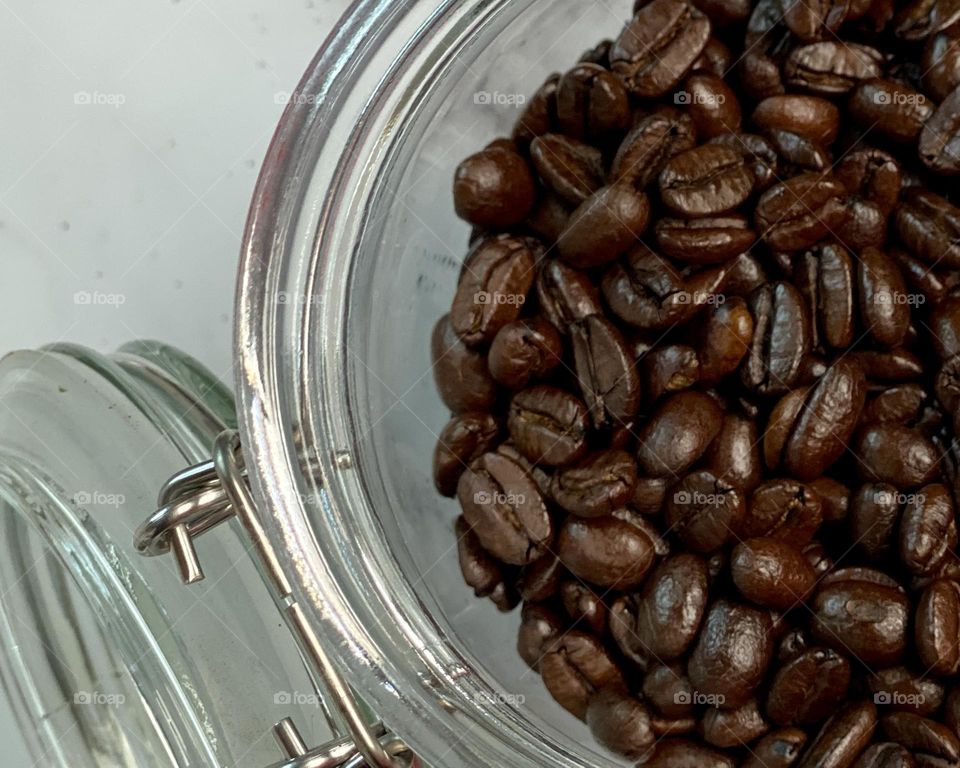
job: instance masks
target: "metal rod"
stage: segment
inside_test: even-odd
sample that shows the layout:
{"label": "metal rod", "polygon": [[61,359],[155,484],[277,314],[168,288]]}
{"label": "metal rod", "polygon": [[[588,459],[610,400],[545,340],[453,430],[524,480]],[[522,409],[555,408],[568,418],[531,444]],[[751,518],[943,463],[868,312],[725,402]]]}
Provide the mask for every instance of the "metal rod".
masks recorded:
{"label": "metal rod", "polygon": [[296,726],[290,718],[288,716],[274,725],[273,732],[278,744],[286,756],[290,758],[300,757],[307,754],[307,746]]}
{"label": "metal rod", "polygon": [[191,538],[186,525],[181,524],[174,527],[172,531],[171,547],[175,555],[182,581],[186,584],[191,584],[204,580],[204,574]]}

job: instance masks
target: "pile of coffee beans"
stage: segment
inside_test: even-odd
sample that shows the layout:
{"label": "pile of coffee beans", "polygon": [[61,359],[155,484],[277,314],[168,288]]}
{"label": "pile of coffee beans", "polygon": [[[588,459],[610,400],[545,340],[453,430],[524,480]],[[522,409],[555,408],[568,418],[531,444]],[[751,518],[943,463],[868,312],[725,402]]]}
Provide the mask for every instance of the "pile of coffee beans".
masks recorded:
{"label": "pile of coffee beans", "polygon": [[518,650],[559,704],[585,721],[603,747],[655,768],[943,768],[960,765],[960,566],[956,552],[957,435],[960,409],[960,209],[951,202],[960,164],[960,4],[952,0],[655,0],[639,3],[617,40],[602,42],[565,73],[551,76],[525,104],[510,138],[499,138],[459,164],[454,181],[455,211],[475,228],[450,311],[436,326],[431,340],[436,383],[451,416],[433,456],[436,487],[462,506],[456,530],[462,574],[475,592],[506,611],[523,604]]}

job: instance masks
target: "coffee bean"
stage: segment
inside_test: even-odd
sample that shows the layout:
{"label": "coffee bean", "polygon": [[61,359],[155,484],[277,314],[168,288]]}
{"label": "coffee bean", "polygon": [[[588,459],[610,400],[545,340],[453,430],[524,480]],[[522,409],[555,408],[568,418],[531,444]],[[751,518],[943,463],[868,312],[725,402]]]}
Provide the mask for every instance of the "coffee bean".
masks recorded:
{"label": "coffee bean", "polygon": [[661,96],[671,90],[695,62],[710,36],[711,26],[709,20],[691,4],[683,0],[654,0],[639,9],[630,23],[626,25],[611,50],[611,64],[613,71],[621,76],[634,94],[641,97]]}
{"label": "coffee bean", "polygon": [[797,724],[807,726],[821,722],[831,715],[846,698],[851,677],[850,663],[843,656],[831,649],[818,647],[806,650],[779,668],[772,680],[766,704],[766,714],[777,725]]}
{"label": "coffee bean", "polygon": [[659,176],[659,184],[661,199],[671,210],[685,217],[709,216],[728,212],[736,208],[747,199],[753,188],[754,177],[741,153],[719,144],[708,144],[688,150],[673,157],[665,165]]}
{"label": "coffee bean", "polygon": [[744,300],[739,297],[735,297],[711,309],[703,326],[700,349],[698,356],[700,363],[700,379],[706,383],[714,383],[733,373],[747,354],[754,334],[754,320]]}
{"label": "coffee bean", "polygon": [[763,468],[759,450],[759,443],[757,425],[754,420],[735,414],[726,414],[720,432],[712,444],[706,455],[706,468],[722,481],[729,484],[745,493],[752,491],[762,481]]}
{"label": "coffee bean", "polygon": [[851,91],[848,106],[848,114],[856,121],[865,127],[871,127],[872,131],[895,142],[908,143],[916,140],[926,122],[933,114],[933,105],[924,95],[897,81],[879,78],[873,78],[859,82]]}
{"label": "coffee bean", "polygon": [[897,203],[902,181],[902,174],[899,164],[892,156],[878,149],[867,148],[850,152],[839,162],[835,171],[836,178],[845,186],[849,194],[860,197],[876,204],[884,214],[889,214]]}
{"label": "coffee bean", "polygon": [[606,687],[623,685],[619,670],[600,643],[588,634],[577,631],[571,631],[555,639],[548,647],[540,662],[540,670],[543,681],[547,689],[558,703],[581,720],[585,719],[590,699],[593,694]]}
{"label": "coffee bean", "polygon": [[642,514],[655,515],[660,513],[670,479],[665,477],[645,477],[638,479],[636,486],[630,501],[630,506]]}
{"label": "coffee bean", "polygon": [[949,490],[943,484],[932,484],[923,487],[909,498],[904,510],[900,526],[900,559],[913,574],[922,576],[929,574],[942,564],[946,558],[951,556],[957,544],[957,529],[953,502]]}
{"label": "coffee bean", "polygon": [[956,21],[960,20],[960,6],[954,2],[933,2],[929,0],[914,0],[900,10],[893,22],[893,31],[900,37],[907,40],[922,40],[953,25]]}
{"label": "coffee bean", "polygon": [[632,184],[639,189],[645,188],[657,177],[665,164],[672,156],[695,147],[695,135],[692,120],[684,120],[677,116],[661,113],[654,113],[642,119],[627,135],[614,158],[609,176],[609,183],[615,183],[621,181]]}
{"label": "coffee bean", "polygon": [[721,708],[737,708],[747,703],[754,695],[766,671],[772,656],[771,621],[768,613],[721,599],[710,607],[697,643],[690,658],[688,670],[694,689],[703,695],[716,696]]}
{"label": "coffee bean", "polygon": [[798,768],[849,768],[871,741],[877,722],[876,707],[870,702],[850,702],[840,709],[830,718],[807,748],[798,764]]}
{"label": "coffee bean", "polygon": [[940,709],[945,697],[944,685],[928,675],[926,669],[921,673],[913,672],[907,668],[900,666],[879,671],[866,680],[875,700],[883,703],[885,710],[906,711],[923,716],[928,716]]}
{"label": "coffee bean", "polygon": [[904,192],[901,202],[893,216],[897,233],[904,244],[916,257],[928,263],[952,269],[960,268],[960,210],[944,198],[925,190],[911,189]]}
{"label": "coffee bean", "polygon": [[945,362],[960,353],[960,295],[951,295],[938,305],[931,318],[931,324],[933,333],[931,341],[939,358]]}
{"label": "coffee bean", "polygon": [[900,712],[885,716],[881,723],[883,731],[890,740],[900,744],[911,751],[921,766],[960,766],[960,740],[946,726],[931,720],[906,712]]}
{"label": "coffee bean", "polygon": [[784,66],[786,81],[789,85],[821,95],[828,96],[846,93],[862,80],[881,77],[883,57],[881,53],[870,46],[833,39],[797,46],[791,52]]}
{"label": "coffee bean", "polygon": [[898,663],[906,650],[909,601],[901,588],[859,578],[851,578],[827,583],[823,581],[812,602],[812,608],[815,614],[812,628],[815,639],[840,652],[852,654],[867,664],[880,666]]}
{"label": "coffee bean", "polygon": [[916,768],[916,764],[910,753],[900,745],[890,742],[871,745],[857,760],[853,768]]}
{"label": "coffee bean", "polygon": [[843,23],[849,11],[849,0],[813,0],[813,2],[801,2],[801,0],[784,0],[784,21],[793,33],[803,40],[807,41],[820,39],[833,36]]}
{"label": "coffee bean", "polygon": [[750,249],[757,237],[745,217],[731,215],[688,220],[673,218],[662,218],[657,223],[655,233],[658,247],[668,256],[689,264],[713,264],[727,261]]}
{"label": "coffee bean", "polygon": [[847,349],[855,340],[856,298],[855,272],[853,258],[847,249],[838,243],[825,243],[797,255],[794,265],[794,281],[806,301],[811,320],[811,346],[817,348]]}
{"label": "coffee bean", "polygon": [[455,528],[458,544],[458,556],[462,575],[466,584],[474,589],[475,597],[488,597],[501,611],[510,611],[516,606],[520,598],[513,586],[508,583],[504,568],[481,547],[479,540],[462,517],[456,520]]}
{"label": "coffee bean", "polygon": [[802,135],[779,129],[769,129],[765,134],[781,159],[788,167],[795,168],[799,170],[822,171],[829,169],[832,164],[832,158],[829,150],[824,146]]}
{"label": "coffee bean", "polygon": [[684,85],[684,93],[690,114],[693,119],[699,139],[705,141],[724,133],[738,133],[741,129],[742,121],[740,104],[732,88],[718,75],[701,71],[695,72],[688,77]]}
{"label": "coffee bean", "polygon": [[799,758],[807,739],[806,735],[802,730],[795,728],[785,728],[773,732],[763,737],[751,750],[745,761],[741,764],[742,768],[790,768],[796,764]]}
{"label": "coffee bean", "polygon": [[434,379],[442,401],[454,413],[464,413],[470,411],[489,411],[497,397],[497,387],[487,368],[487,361],[481,353],[467,346],[454,331],[449,315],[445,315],[435,325],[431,340],[431,353]]}
{"label": "coffee bean", "polygon": [[588,519],[571,516],[566,519],[560,529],[557,541],[557,553],[564,564],[575,576],[600,587],[629,589],[637,586],[643,582],[654,561],[655,555],[655,543],[649,529],[640,517],[624,509],[608,517]]}
{"label": "coffee bean", "polygon": [[560,74],[551,74],[547,79],[527,102],[521,115],[514,126],[512,136],[517,145],[523,147],[528,147],[534,138],[550,133],[555,133],[558,127],[557,107],[556,94],[560,79]]}
{"label": "coffee bean", "polygon": [[496,381],[509,389],[518,390],[527,386],[531,380],[544,378],[560,363],[563,351],[560,334],[550,322],[539,318],[520,320],[503,326],[494,338],[488,354],[488,364],[491,374]]}
{"label": "coffee bean", "polygon": [[934,100],[943,102],[960,83],[960,48],[957,44],[957,33],[955,29],[947,29],[928,38],[925,45],[921,62],[923,88]]}
{"label": "coffee bean", "polygon": [[875,248],[868,248],[861,253],[858,268],[858,278],[861,314],[869,332],[876,342],[885,346],[897,346],[903,342],[910,320],[910,308],[905,302],[907,294],[905,282],[897,264],[885,253]]}
{"label": "coffee bean", "polygon": [[860,487],[851,499],[848,522],[851,538],[855,547],[869,559],[875,562],[883,562],[893,554],[897,528],[901,515],[900,495],[894,486],[883,483],[867,483]]}
{"label": "coffee bean", "polygon": [[923,592],[917,604],[915,623],[915,644],[922,663],[934,674],[947,676],[956,674],[960,669],[960,586],[955,581],[943,579],[932,582]]}
{"label": "coffee bean", "polygon": [[536,294],[540,309],[549,321],[562,332],[566,332],[571,324],[588,316],[601,313],[600,299],[598,290],[583,273],[573,269],[555,260],[548,260],[541,269],[536,280]]}
{"label": "coffee bean", "polygon": [[721,144],[739,151],[744,157],[754,177],[754,189],[761,191],[768,189],[777,179],[779,160],[775,149],[767,139],[757,134],[735,133],[725,133],[712,138],[710,143]]}
{"label": "coffee bean", "polygon": [[539,671],[541,660],[552,642],[563,633],[563,627],[558,617],[549,609],[537,603],[526,603],[522,610],[522,619],[518,635],[517,650],[522,659],[535,671]]}
{"label": "coffee bean", "polygon": [[654,754],[648,759],[640,763],[646,768],[734,768],[735,763],[734,759],[720,752],[687,739],[677,738],[666,738],[657,743]]}
{"label": "coffee bean", "polygon": [[554,554],[549,553],[521,567],[517,582],[517,587],[523,600],[529,603],[548,601],[558,592],[561,578],[564,574],[563,565]]}
{"label": "coffee bean", "polygon": [[611,514],[628,503],[637,483],[637,467],[632,455],[620,450],[607,450],[592,454],[577,465],[560,470],[553,475],[550,487],[551,498],[565,510],[582,517],[599,517]]}
{"label": "coffee bean", "polygon": [[727,749],[749,744],[765,734],[770,729],[760,711],[756,701],[752,700],[741,707],[732,710],[713,708],[707,710],[700,723],[700,732],[704,741],[716,747]]}
{"label": "coffee bean", "polygon": [[624,183],[601,188],[574,210],[559,237],[557,245],[561,258],[570,265],[579,268],[588,268],[601,266],[615,259],[639,240],[647,225],[650,211],[650,204],[645,194]]}
{"label": "coffee bean", "polygon": [[842,198],[845,192],[843,186],[835,179],[815,173],[805,173],[793,177],[770,188],[759,199],[755,213],[757,230],[771,248],[788,251],[798,251],[813,245],[839,228],[846,217],[846,213]]}
{"label": "coffee bean", "polygon": [[481,151],[464,160],[456,169],[454,187],[455,210],[459,216],[474,225],[490,229],[506,229],[523,221],[532,209],[536,194],[534,179],[526,161],[517,152],[499,145]]}
{"label": "coffee bean", "polygon": [[754,321],[754,331],[747,356],[741,369],[743,382],[748,388],[763,394],[774,394],[785,391],[795,383],[799,376],[803,359],[810,350],[809,319],[805,303],[797,289],[790,283],[779,282],[765,284],[750,296],[750,308]]}
{"label": "coffee bean", "polygon": [[921,160],[933,170],[942,174],[955,174],[960,172],[960,122],[960,92],[954,90],[939,106],[931,118],[926,121],[920,134],[918,147]]}
{"label": "coffee bean", "polygon": [[673,494],[667,498],[665,516],[667,525],[672,532],[679,536],[686,546],[695,552],[708,553],[718,549],[725,544],[739,527],[745,514],[744,500],[739,490],[704,469],[685,476],[674,488]]}
{"label": "coffee bean", "polygon": [[627,92],[621,80],[603,66],[592,63],[581,63],[563,75],[557,87],[556,96],[557,119],[562,133],[575,139],[600,144],[622,137],[630,126],[631,116]]}
{"label": "coffee bean", "polygon": [[650,351],[642,360],[645,382],[644,387],[648,400],[652,402],[660,398],[664,394],[690,388],[700,380],[700,364],[696,350],[686,345],[672,345],[657,348]]}
{"label": "coffee bean", "polygon": [[909,488],[925,484],[933,480],[938,470],[940,453],[931,441],[916,429],[895,424],[879,424],[863,430],[858,437],[853,449],[858,458],[861,473],[872,479],[890,483],[900,488]]}
{"label": "coffee bean", "polygon": [[497,558],[509,564],[520,565],[533,561],[543,554],[552,539],[552,523],[540,493],[533,481],[522,467],[509,459],[494,453],[487,453],[474,462],[460,477],[457,494],[466,521],[476,534],[482,546]]}
{"label": "coffee bean", "polygon": [[785,541],[772,538],[754,538],[740,543],[734,548],[730,565],[732,578],[740,593],[748,600],[762,606],[780,610],[787,610],[807,599],[815,587],[816,579],[815,573],[801,552]]}
{"label": "coffee bean", "polygon": [[674,394],[663,401],[638,434],[638,462],[642,472],[655,477],[671,476],[676,477],[686,470],[703,455],[719,432],[722,425],[722,413],[718,405],[710,396],[697,391],[685,391]]}
{"label": "coffee bean", "polygon": [[588,412],[583,403],[568,392],[548,385],[538,385],[517,393],[511,401],[507,424],[510,435],[520,452],[532,462],[555,466],[561,466],[575,462],[585,453],[587,446]]}
{"label": "coffee bean", "polygon": [[559,589],[559,597],[567,615],[578,628],[589,631],[594,636],[602,636],[606,633],[608,609],[599,595],[580,581],[570,579],[561,583]]}
{"label": "coffee bean", "polygon": [[454,496],[460,476],[470,463],[483,454],[494,448],[494,444],[500,433],[501,426],[495,417],[485,412],[468,412],[452,418],[441,431],[435,448],[433,462],[433,475],[436,488],[444,496]]}
{"label": "coffee bean", "polygon": [[620,689],[609,687],[603,689],[590,698],[586,714],[586,721],[593,735],[601,745],[614,752],[634,759],[640,757],[654,742],[656,738],[651,726],[650,713],[641,701]]}
{"label": "coffee bean", "polygon": [[748,511],[739,530],[741,538],[770,537],[801,545],[808,543],[813,537],[822,522],[822,503],[810,487],[792,480],[781,479],[764,482],[753,491],[748,504]]}
{"label": "coffee bean", "polygon": [[683,718],[691,715],[694,710],[692,690],[691,684],[684,671],[684,665],[680,663],[654,663],[649,668],[643,678],[642,693],[644,697],[655,709],[660,716],[668,718]]}
{"label": "coffee bean", "polygon": [[576,206],[584,202],[590,195],[601,187],[603,182],[603,167],[601,152],[592,146],[558,134],[544,134],[533,139],[530,148],[531,161],[542,182],[568,204]]}
{"label": "coffee bean", "polygon": [[613,323],[601,315],[591,315],[571,325],[570,329],[576,375],[593,424],[598,427],[625,422],[634,416],[639,408],[641,393],[640,378],[622,335]]}

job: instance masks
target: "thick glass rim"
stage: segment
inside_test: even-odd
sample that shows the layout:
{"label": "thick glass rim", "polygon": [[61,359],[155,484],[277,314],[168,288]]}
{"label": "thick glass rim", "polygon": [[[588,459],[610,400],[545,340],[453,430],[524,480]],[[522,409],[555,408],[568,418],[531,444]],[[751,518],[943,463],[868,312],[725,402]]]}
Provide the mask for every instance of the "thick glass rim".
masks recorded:
{"label": "thick glass rim", "polygon": [[416,107],[418,91],[428,87],[430,74],[444,66],[446,55],[493,18],[518,14],[535,0],[360,0],[352,6],[315,57],[286,108],[269,149],[255,189],[243,243],[236,298],[236,381],[245,458],[272,544],[287,553],[293,596],[321,630],[329,650],[374,709],[431,764],[451,766],[501,763],[523,768],[621,765],[595,754],[586,762],[573,742],[531,731],[528,721],[514,710],[483,706],[497,697],[495,685],[473,671],[423,611],[411,583],[390,553],[353,470],[352,458],[338,446],[350,446],[349,385],[343,371],[335,369],[347,306],[345,300],[351,251],[362,238],[370,170],[386,158],[403,128],[402,116]]}

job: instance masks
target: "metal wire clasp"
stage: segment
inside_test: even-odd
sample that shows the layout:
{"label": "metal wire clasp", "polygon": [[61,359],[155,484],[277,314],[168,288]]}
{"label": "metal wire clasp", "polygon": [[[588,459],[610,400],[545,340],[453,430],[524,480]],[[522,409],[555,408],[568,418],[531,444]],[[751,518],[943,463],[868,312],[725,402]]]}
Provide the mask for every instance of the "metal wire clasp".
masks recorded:
{"label": "metal wire clasp", "polygon": [[138,527],[133,541],[137,551],[147,556],[156,556],[173,551],[184,584],[199,582],[204,576],[192,539],[236,515],[250,537],[280,599],[279,603],[298,643],[321,677],[328,695],[346,725],[349,735],[309,751],[292,721],[288,717],[274,726],[274,734],[287,759],[268,768],[421,768],[418,759],[403,742],[380,723],[368,725],[352,691],[321,645],[319,638],[292,594],[288,579],[260,521],[242,463],[239,435],[235,430],[225,430],[216,438],[212,459],[178,472],[165,483],[158,496],[158,509]]}

